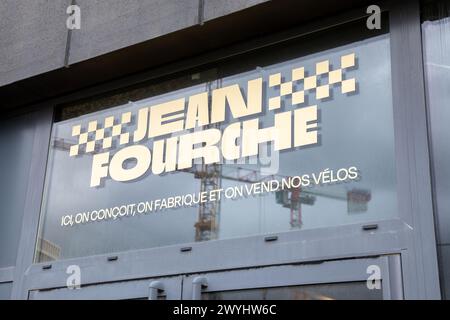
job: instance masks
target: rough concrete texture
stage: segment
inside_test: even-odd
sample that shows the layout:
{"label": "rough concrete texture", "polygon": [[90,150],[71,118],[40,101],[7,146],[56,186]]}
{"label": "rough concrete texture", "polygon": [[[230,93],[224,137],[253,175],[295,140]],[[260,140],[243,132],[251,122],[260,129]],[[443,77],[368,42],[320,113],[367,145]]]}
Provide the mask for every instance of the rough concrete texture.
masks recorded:
{"label": "rough concrete texture", "polygon": [[1,86],[64,66],[64,60],[67,34],[66,21],[66,9],[71,0],[1,0],[0,5],[0,86]]}
{"label": "rough concrete texture", "polygon": [[194,25],[198,22],[198,0],[146,0],[77,0],[81,10],[82,20],[81,30],[73,30],[69,63],[74,63],[138,43]]}
{"label": "rough concrete texture", "polygon": [[204,5],[204,21],[210,20],[236,12],[250,7],[258,4],[266,2],[271,0],[233,0],[229,1],[223,0],[205,0]]}
{"label": "rough concrete texture", "polygon": [[[69,55],[69,64],[73,64],[173,32],[196,25],[199,21],[199,8],[200,0],[75,0],[81,11],[81,30],[72,30]],[[66,53],[67,34],[66,21],[68,17],[66,10],[72,0],[0,0],[0,87],[11,83],[63,67]],[[204,0],[204,20],[208,21],[249,7],[268,0]]]}

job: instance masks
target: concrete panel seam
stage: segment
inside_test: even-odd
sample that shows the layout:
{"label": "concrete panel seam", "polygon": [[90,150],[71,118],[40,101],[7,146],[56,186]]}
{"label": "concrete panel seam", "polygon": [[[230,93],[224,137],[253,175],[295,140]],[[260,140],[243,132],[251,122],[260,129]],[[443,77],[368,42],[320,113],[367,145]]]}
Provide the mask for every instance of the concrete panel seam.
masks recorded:
{"label": "concrete panel seam", "polygon": [[[71,43],[72,29],[68,28],[67,29],[67,34],[65,51],[64,62],[64,67],[68,68],[69,67],[70,51]],[[71,5],[77,5],[76,0],[72,0],[71,3]]]}
{"label": "concrete panel seam", "polygon": [[203,25],[204,23],[204,14],[205,0],[199,0],[198,17],[198,23],[199,25]]}

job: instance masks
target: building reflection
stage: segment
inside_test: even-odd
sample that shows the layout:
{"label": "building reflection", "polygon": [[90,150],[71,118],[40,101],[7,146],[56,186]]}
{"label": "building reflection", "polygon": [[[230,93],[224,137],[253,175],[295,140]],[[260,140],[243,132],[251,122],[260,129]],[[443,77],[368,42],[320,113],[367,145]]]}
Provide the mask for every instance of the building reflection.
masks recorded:
{"label": "building reflection", "polygon": [[61,252],[61,248],[57,245],[46,239],[40,238],[38,240],[37,251],[36,256],[37,254],[37,261],[41,262],[45,262],[50,261],[59,260]]}

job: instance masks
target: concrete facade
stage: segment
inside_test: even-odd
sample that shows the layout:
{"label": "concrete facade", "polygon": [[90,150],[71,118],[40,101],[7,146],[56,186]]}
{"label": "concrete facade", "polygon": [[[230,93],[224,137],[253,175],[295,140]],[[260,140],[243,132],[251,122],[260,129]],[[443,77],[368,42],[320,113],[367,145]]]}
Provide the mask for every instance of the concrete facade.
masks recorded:
{"label": "concrete facade", "polygon": [[64,62],[67,34],[67,30],[65,26],[66,16],[66,9],[70,1],[66,0],[49,1],[45,0],[31,1],[1,1],[0,6],[0,58],[0,87],[29,77],[62,67]]}
{"label": "concrete facade", "polygon": [[78,0],[73,2],[81,8],[81,29],[72,31],[69,40],[66,25],[67,16],[66,8],[72,4],[72,0],[19,0],[7,0],[0,3],[0,69],[0,87],[24,79],[64,67],[67,53],[69,64],[77,63],[123,48],[156,38],[203,23],[202,19],[209,21],[262,3],[267,0],[236,1],[198,0],[153,0],[149,1],[135,0],[93,0]]}

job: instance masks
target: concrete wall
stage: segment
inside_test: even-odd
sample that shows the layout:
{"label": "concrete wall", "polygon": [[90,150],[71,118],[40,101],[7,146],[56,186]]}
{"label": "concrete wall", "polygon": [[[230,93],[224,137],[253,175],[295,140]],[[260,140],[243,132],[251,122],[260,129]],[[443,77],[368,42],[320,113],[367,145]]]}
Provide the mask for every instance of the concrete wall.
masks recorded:
{"label": "concrete wall", "polygon": [[[365,12],[364,6],[371,0],[341,0],[338,5],[334,0],[206,0],[0,0],[0,114],[4,117],[34,110],[39,103],[48,102],[54,99],[140,73],[185,62],[190,59],[201,60],[203,56],[215,51],[221,52],[239,44],[250,44],[260,39],[300,27],[305,24],[356,10]],[[81,7],[81,29],[69,31],[66,26],[68,6],[74,2]]]}
{"label": "concrete wall", "polygon": [[[76,0],[75,2],[81,8],[81,29],[72,31],[68,55],[68,63],[73,64],[110,52],[199,24],[204,19],[208,21],[262,3],[268,0],[94,0]],[[66,10],[73,0],[1,0],[0,5],[0,87],[20,80],[63,67],[65,62],[68,35]]]}
{"label": "concrete wall", "polygon": [[65,22],[67,16],[65,12],[70,0],[2,0],[0,4],[0,86],[10,83],[63,66],[67,35],[67,30]]}

